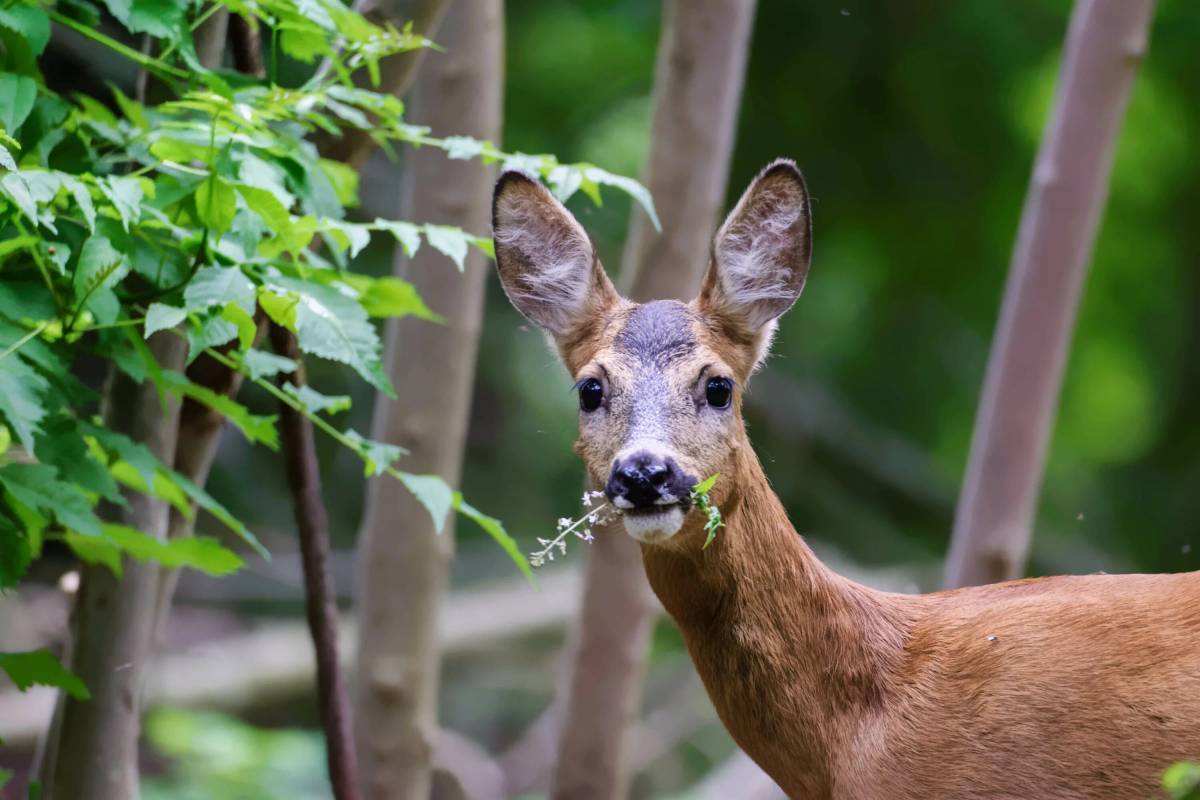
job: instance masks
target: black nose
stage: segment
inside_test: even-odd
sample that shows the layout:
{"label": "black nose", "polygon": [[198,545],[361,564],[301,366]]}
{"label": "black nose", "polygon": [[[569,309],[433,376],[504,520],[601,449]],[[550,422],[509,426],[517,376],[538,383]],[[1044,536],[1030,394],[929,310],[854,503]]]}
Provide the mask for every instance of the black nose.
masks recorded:
{"label": "black nose", "polygon": [[615,462],[605,489],[607,496],[620,507],[625,504],[616,502],[621,497],[635,508],[648,508],[665,499],[682,501],[678,487],[680,472],[671,459],[644,452],[640,452]]}

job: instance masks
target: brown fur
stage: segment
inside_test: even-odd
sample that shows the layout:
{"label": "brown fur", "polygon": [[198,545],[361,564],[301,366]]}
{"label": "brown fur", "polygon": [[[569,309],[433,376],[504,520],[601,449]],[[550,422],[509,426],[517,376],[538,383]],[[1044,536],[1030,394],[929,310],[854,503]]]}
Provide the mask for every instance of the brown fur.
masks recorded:
{"label": "brown fur", "polygon": [[748,445],[739,448],[721,507],[726,525],[709,548],[700,550],[703,532],[693,517],[667,546],[643,546],[645,568],[652,587],[678,625],[721,720],[741,747],[792,797],[894,800],[925,798],[1145,798],[1154,795],[1162,770],[1177,759],[1200,757],[1200,574],[1054,577],[918,596],[879,593],[835,575],[820,563],[789,523]]}
{"label": "brown fur", "polygon": [[[658,417],[653,441],[695,476],[721,475],[710,495],[726,523],[707,549],[699,513],[688,513],[680,530],[641,548],[648,580],[683,636],[721,720],[741,747],[792,797],[846,800],[916,800],[920,798],[1148,798],[1156,792],[1162,771],[1175,760],[1200,757],[1200,574],[1050,577],[918,596],[880,593],[836,575],[819,562],[789,522],[749,444],[741,417],[741,390],[764,356],[777,318],[794,300],[807,276],[810,235],[804,182],[791,162],[776,162],[758,177],[718,234],[700,297],[690,304],[636,305],[618,297],[570,214],[532,179],[509,175],[497,188],[497,224],[510,226],[497,239],[501,279],[517,307],[551,334],[571,375],[603,381],[604,408],[582,413],[578,450],[596,484],[601,486],[644,401]],[[715,375],[736,380],[732,407],[721,411],[704,405],[704,380]],[[555,247],[543,249],[528,229],[546,229]],[[655,353],[659,340],[687,342]]]}

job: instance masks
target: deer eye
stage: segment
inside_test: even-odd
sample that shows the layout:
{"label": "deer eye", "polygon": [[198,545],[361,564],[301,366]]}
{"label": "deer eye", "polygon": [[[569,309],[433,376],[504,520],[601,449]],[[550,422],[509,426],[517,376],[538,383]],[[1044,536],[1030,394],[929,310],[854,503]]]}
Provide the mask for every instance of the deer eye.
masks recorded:
{"label": "deer eye", "polygon": [[730,402],[733,388],[732,383],[728,378],[710,378],[707,382],[705,395],[708,405],[715,408],[724,408],[728,406]]}
{"label": "deer eye", "polygon": [[578,389],[579,395],[580,408],[586,412],[594,411],[600,407],[603,399],[603,388],[601,382],[594,378],[588,378],[581,382]]}

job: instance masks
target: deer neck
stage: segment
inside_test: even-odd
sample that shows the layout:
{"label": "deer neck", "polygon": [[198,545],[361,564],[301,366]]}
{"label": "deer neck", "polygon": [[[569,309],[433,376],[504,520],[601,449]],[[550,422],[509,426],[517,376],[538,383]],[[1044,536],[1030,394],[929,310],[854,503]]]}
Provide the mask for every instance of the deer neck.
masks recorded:
{"label": "deer neck", "polygon": [[851,737],[861,721],[883,701],[902,648],[904,621],[885,596],[840,577],[823,565],[791,525],[780,501],[771,490],[756,456],[747,444],[735,450],[731,484],[720,506],[725,525],[708,548],[701,550],[703,531],[683,529],[678,546],[643,546],[644,565],[652,587],[681,630],[691,656],[721,719],[740,745],[792,795],[819,797],[829,791],[833,758],[839,742]]}

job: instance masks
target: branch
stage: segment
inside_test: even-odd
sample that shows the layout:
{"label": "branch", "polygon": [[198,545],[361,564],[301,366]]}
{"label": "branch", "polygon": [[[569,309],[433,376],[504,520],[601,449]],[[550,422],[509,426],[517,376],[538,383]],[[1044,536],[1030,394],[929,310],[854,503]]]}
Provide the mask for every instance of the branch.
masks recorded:
{"label": "branch", "polygon": [[1115,145],[1137,66],[1145,52],[1153,0],[1077,0],[1070,22],[1056,99],[1036,160],[1022,216],[978,412],[946,570],[946,585],[956,587],[1016,578],[1023,572],[1044,468],[1048,438],[1053,426],[1081,290],[1107,195]]}
{"label": "branch", "polygon": [[[639,213],[634,213],[621,277],[633,300],[688,296],[698,284],[719,208],[723,202],[754,7],[753,0],[708,0],[686,3],[666,2],[655,79],[652,141],[645,181],[659,207],[664,234],[655,236]],[[638,705],[654,605],[649,600],[638,547],[618,523],[603,526],[589,552],[578,648],[574,661],[552,798],[617,798],[628,794],[629,770],[624,762]]]}
{"label": "branch", "polygon": [[[329,564],[329,539],[327,514],[321,496],[321,487],[312,424],[289,405],[280,403],[283,450],[299,536],[304,577],[306,616],[316,654],[319,708],[325,735],[331,785],[336,800],[355,800],[359,797],[356,759],[351,734],[350,711],[338,656],[336,596]],[[269,335],[276,352],[297,362],[303,370],[302,358],[294,336],[284,328],[270,322]],[[301,371],[282,377],[281,381],[300,387],[305,382]]]}

